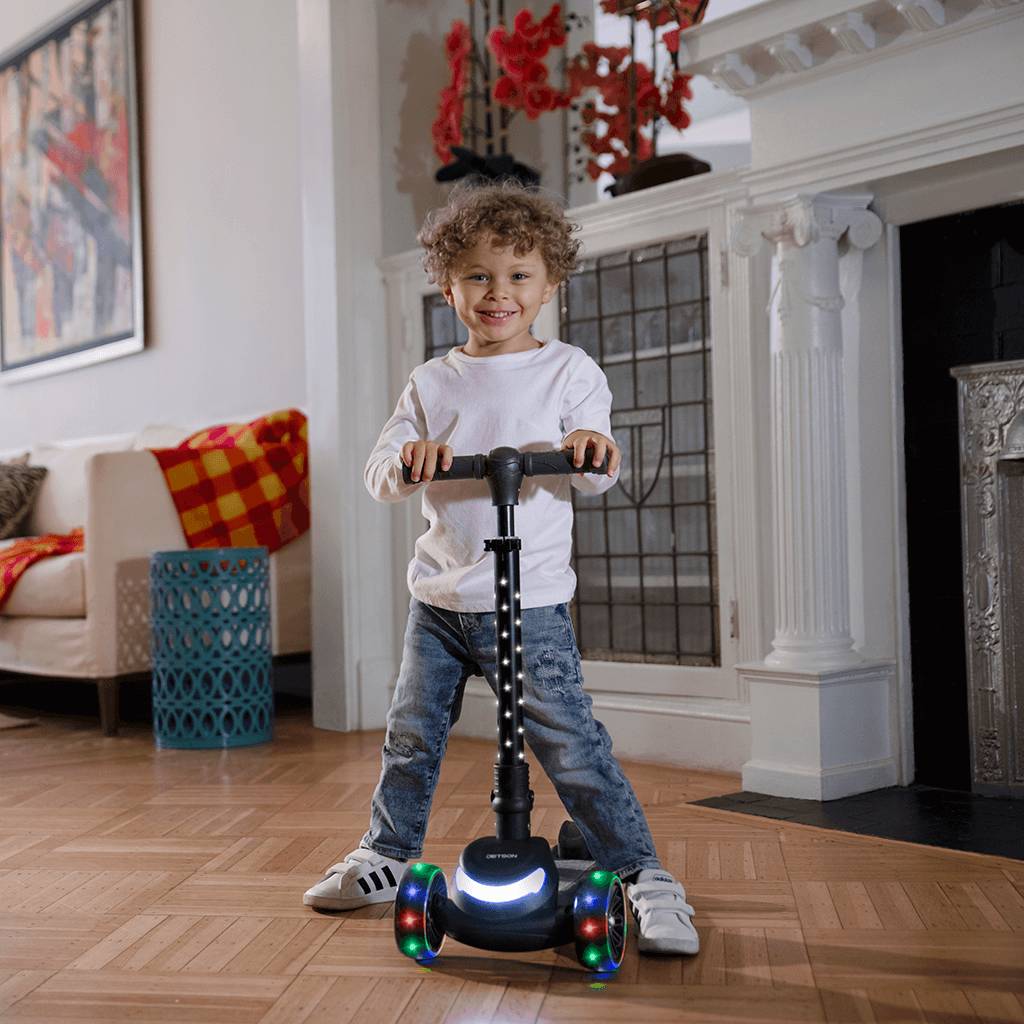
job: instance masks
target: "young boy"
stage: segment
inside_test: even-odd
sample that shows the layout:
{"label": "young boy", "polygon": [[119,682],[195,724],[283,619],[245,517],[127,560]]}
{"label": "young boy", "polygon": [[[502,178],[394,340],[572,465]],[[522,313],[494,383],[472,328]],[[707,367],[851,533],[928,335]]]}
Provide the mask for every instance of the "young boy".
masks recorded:
{"label": "young boy", "polygon": [[[390,503],[420,492],[429,527],[419,541],[407,575],[412,597],[401,669],[388,718],[381,777],[371,803],[370,826],[360,845],[303,896],[306,906],[341,911],[393,899],[406,862],[420,857],[440,764],[470,675],[483,674],[496,689],[492,562],[483,545],[496,529],[489,491],[483,480],[430,484],[436,468],[449,469],[454,454],[471,454],[504,445],[529,450],[573,449],[575,466],[582,466],[589,447],[597,465],[609,454],[609,474],[525,478],[516,512],[517,534],[522,537],[521,572],[525,737],[600,867],[622,877],[638,924],[640,951],[667,954],[696,954],[699,943],[683,887],[661,868],[643,812],[612,750],[607,731],[593,717],[567,606],[576,585],[570,565],[572,518],[570,484],[590,494],[605,491],[615,483],[621,454],[610,436],[611,394],[602,370],[583,351],[554,340],[539,341],[530,334],[533,320],[574,268],[579,247],[560,206],[534,190],[503,184],[456,188],[447,207],[433,213],[420,234],[424,264],[469,332],[468,343],[417,368],[368,461],[365,482],[376,499]],[[412,485],[403,483],[402,463],[411,468]]]}

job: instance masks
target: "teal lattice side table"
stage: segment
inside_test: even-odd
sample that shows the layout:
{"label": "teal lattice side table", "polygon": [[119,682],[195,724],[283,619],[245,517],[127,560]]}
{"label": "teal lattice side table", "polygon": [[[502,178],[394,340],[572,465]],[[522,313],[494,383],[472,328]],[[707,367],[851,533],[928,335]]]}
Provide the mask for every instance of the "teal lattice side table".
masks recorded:
{"label": "teal lattice side table", "polygon": [[250,745],[272,740],[274,711],[269,596],[269,556],[266,547],[185,550],[154,553],[150,562],[152,650],[153,721],[158,748],[197,749]]}

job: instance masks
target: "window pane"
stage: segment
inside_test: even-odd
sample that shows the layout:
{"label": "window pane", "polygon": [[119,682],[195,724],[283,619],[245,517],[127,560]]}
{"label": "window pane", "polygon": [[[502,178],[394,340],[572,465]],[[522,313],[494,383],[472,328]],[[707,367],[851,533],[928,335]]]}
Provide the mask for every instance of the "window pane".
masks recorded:
{"label": "window pane", "polygon": [[645,604],[675,604],[675,577],[673,571],[673,559],[669,557],[648,557],[643,559],[643,574]]}
{"label": "window pane", "polygon": [[636,514],[632,508],[623,510],[611,510],[607,511],[608,527],[608,551],[614,554],[633,554],[638,552],[638,546]]}
{"label": "window pane", "polygon": [[678,457],[674,459],[673,486],[675,500],[679,503],[704,502],[708,497],[706,461],[704,455],[698,455]]}
{"label": "window pane", "polygon": [[637,604],[624,605],[615,603],[612,608],[612,638],[616,649],[628,650],[642,647],[643,640],[642,617],[642,608]]}
{"label": "window pane", "polygon": [[612,409],[634,409],[634,371],[632,362],[616,364],[606,365],[604,369],[613,398]]}
{"label": "window pane", "polygon": [[702,296],[702,273],[700,252],[692,252],[668,258],[669,301],[673,303],[700,300]]}
{"label": "window pane", "polygon": [[582,555],[593,554],[599,555],[604,553],[606,549],[604,526],[604,511],[589,511],[577,510],[575,517],[575,539],[578,552]]}
{"label": "window pane", "polygon": [[699,402],[704,398],[704,352],[696,352],[690,354],[675,356],[671,359],[672,387],[672,399],[674,403]]}
{"label": "window pane", "polygon": [[699,347],[703,345],[703,327],[700,304],[695,303],[687,305],[670,307],[669,318],[670,344],[675,348],[680,346]]}
{"label": "window pane", "polygon": [[597,277],[596,273],[590,272],[576,275],[570,278],[566,287],[570,320],[575,320],[595,318],[599,315]]}
{"label": "window pane", "polygon": [[664,359],[641,360],[636,364],[637,386],[637,402],[639,407],[656,407],[660,409],[668,403],[669,396],[668,379],[668,361]]}
{"label": "window pane", "polygon": [[693,655],[711,657],[714,653],[714,638],[712,608],[707,607],[691,606],[678,608],[678,619],[681,649]]}
{"label": "window pane", "polygon": [[612,596],[613,602],[632,603],[638,603],[640,599],[640,579],[639,558],[610,558]]}
{"label": "window pane", "polygon": [[644,352],[648,350],[665,350],[667,343],[667,317],[664,309],[637,312],[635,319],[636,341],[636,348],[638,353]]}
{"label": "window pane", "polygon": [[458,318],[454,310],[440,294],[433,294],[424,297],[424,320],[426,340],[425,358],[429,359],[446,354],[451,348],[464,344],[468,339],[468,331]]}
{"label": "window pane", "polygon": [[630,292],[630,271],[628,266],[609,269],[603,269],[600,273],[600,300],[601,314],[606,315],[630,311],[632,307]]}
{"label": "window pane", "polygon": [[[659,258],[645,262],[636,262],[633,267],[633,282],[635,302],[635,308],[639,310],[651,308],[663,308],[666,304],[665,279],[665,265],[663,260]],[[638,261],[643,257],[637,256]]]}
{"label": "window pane", "polygon": [[675,549],[681,552],[700,552],[708,550],[706,511],[705,506],[701,505],[679,506],[674,511],[674,522],[676,542]]}
{"label": "window pane", "polygon": [[611,649],[609,610],[607,605],[601,605],[579,604],[577,611],[579,626],[579,645],[582,650],[607,650]]}
{"label": "window pane", "polygon": [[702,451],[705,445],[704,430],[704,422],[705,410],[702,404],[676,407],[671,410],[672,422],[672,450],[680,453]]}
{"label": "window pane", "polygon": [[640,519],[642,543],[644,552],[672,552],[672,512],[670,508],[661,507],[651,509],[645,508],[640,511]]}
{"label": "window pane", "polygon": [[584,321],[563,326],[562,340],[577,347],[582,349],[596,361],[600,361],[600,345],[598,321]]}
{"label": "window pane", "polygon": [[577,564],[577,572],[578,578],[577,593],[578,599],[582,602],[597,602],[604,603],[608,601],[607,563],[605,557],[597,558],[580,558]]}
{"label": "window pane", "polygon": [[632,336],[633,320],[631,316],[625,314],[624,316],[606,317],[601,321],[601,326],[603,338],[603,350],[605,359],[620,354],[632,354]]}
{"label": "window pane", "polygon": [[644,609],[645,631],[645,648],[652,653],[673,653],[677,650],[676,617],[676,609],[670,605],[653,605],[647,604]]}

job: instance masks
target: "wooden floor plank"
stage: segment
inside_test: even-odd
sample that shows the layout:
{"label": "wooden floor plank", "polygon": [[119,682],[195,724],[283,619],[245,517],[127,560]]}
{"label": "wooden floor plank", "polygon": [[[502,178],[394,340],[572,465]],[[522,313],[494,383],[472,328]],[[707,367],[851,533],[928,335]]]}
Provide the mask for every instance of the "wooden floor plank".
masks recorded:
{"label": "wooden floor plank", "polygon": [[[880,1024],[886,1022],[1024,1024],[1024,869],[1016,862],[827,831],[687,804],[688,800],[737,791],[739,776],[624,761],[664,863],[683,883],[695,911],[702,952],[693,958],[639,955],[635,928],[629,928],[624,966],[614,976],[592,976],[577,963],[572,945],[520,954],[476,950],[448,938],[438,958],[422,966],[403,957],[394,943],[392,906],[384,903],[348,913],[318,913],[301,904],[302,893],[359,842],[367,826],[367,805],[379,774],[382,731],[341,735],[312,728],[305,716],[279,716],[273,743],[221,751],[155,751],[151,734],[129,724],[115,740],[56,719],[0,736],[5,775],[0,814],[0,1016],[6,1024],[64,1024],[137,1019],[150,1024],[345,1024],[349,1022],[507,1024],[659,1022]],[[492,830],[493,742],[454,738],[443,766],[424,855],[451,878],[465,843]],[[548,780],[534,771],[534,832],[554,840],[565,815]]]}

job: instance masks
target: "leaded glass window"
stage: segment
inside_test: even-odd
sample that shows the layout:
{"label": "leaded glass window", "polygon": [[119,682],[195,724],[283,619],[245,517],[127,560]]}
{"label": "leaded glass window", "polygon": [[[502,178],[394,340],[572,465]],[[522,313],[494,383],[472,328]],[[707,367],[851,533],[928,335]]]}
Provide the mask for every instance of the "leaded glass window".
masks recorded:
{"label": "leaded glass window", "polygon": [[574,490],[575,520],[574,566],[579,580],[574,608],[580,650],[588,658],[700,665],[720,664],[715,523],[714,449],[712,431],[711,344],[706,236],[699,236],[591,259],[562,289],[562,340],[585,349],[603,367],[613,394],[612,430],[624,456],[619,482],[602,496],[587,496]]}

